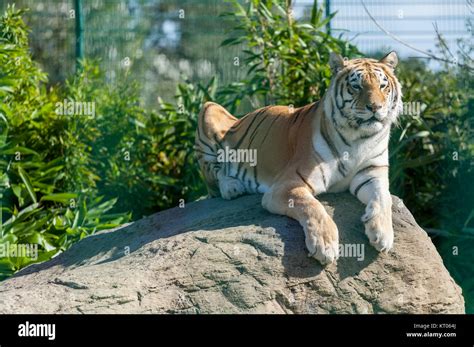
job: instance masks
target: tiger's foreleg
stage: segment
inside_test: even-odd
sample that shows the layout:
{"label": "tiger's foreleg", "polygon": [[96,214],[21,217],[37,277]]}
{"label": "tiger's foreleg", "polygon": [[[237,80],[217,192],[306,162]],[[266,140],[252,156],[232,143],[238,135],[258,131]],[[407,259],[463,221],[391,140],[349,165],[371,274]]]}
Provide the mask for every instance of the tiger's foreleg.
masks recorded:
{"label": "tiger's foreleg", "polygon": [[325,264],[334,262],[339,256],[338,230],[336,225],[323,206],[311,193],[305,186],[293,185],[284,185],[278,186],[274,185],[263,197],[262,202],[263,207],[272,213],[285,215],[297,220],[304,229],[306,246],[309,252],[308,256],[316,258],[320,263]]}
{"label": "tiger's foreleg", "polygon": [[365,214],[360,218],[365,225],[365,232],[368,237],[371,244],[379,251],[388,251],[393,247],[394,237],[394,233],[392,223],[392,199],[389,191],[388,166],[373,166],[357,173],[351,183],[350,188],[351,193],[357,197],[360,201],[366,205]]}
{"label": "tiger's foreleg", "polygon": [[238,179],[234,177],[226,176],[222,168],[217,174],[218,179],[218,183],[220,194],[223,199],[230,200],[242,195],[246,192],[244,184]]}

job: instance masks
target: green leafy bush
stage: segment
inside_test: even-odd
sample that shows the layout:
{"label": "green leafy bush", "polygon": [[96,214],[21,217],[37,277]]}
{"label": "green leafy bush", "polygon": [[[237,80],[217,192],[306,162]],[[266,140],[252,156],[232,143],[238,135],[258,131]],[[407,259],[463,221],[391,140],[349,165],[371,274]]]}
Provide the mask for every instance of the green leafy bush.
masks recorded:
{"label": "green leafy bush", "polygon": [[[423,63],[413,60],[407,60],[402,62],[398,73],[403,89],[405,103],[411,106],[419,102],[420,114],[405,114],[401,117],[399,127],[393,130],[391,141],[391,187],[393,193],[401,196],[418,221],[432,236],[447,268],[463,289],[467,313],[474,313],[474,256],[472,250],[474,246],[474,155],[473,117],[474,101],[474,83],[471,57],[474,49],[472,37],[468,40],[460,40],[457,64],[444,63],[438,71],[432,71]],[[438,54],[445,59],[452,60],[452,54],[444,44],[441,36]]]}
{"label": "green leafy bush", "polygon": [[202,195],[205,191],[193,153],[194,134],[197,116],[203,103],[212,98],[215,92],[216,83],[213,79],[205,86],[186,83],[178,85],[175,103],[167,103],[159,98],[159,111],[146,111],[139,104],[139,85],[124,72],[120,84],[112,88],[104,83],[104,77],[99,70],[89,63],[84,63],[84,70],[68,82],[65,94],[72,100],[94,101],[95,105],[95,116],[76,116],[69,123],[71,137],[66,142],[66,166],[75,170],[67,179],[71,187],[80,187],[83,192],[119,198],[113,211],[132,211],[134,220],[161,209],[177,205],[181,199],[189,201]]}
{"label": "green leafy bush", "polygon": [[[160,99],[160,109],[156,112],[144,110],[140,105],[139,85],[130,78],[125,68],[116,85],[108,85],[103,74],[93,62],[82,61],[82,71],[69,79],[63,87],[46,89],[47,76],[33,63],[28,50],[27,28],[21,19],[22,12],[10,7],[0,21],[0,148],[1,219],[0,246],[29,244],[38,245],[38,258],[11,256],[0,257],[0,280],[31,263],[46,260],[66,249],[74,242],[99,230],[113,228],[129,220],[178,204],[180,200],[189,201],[202,195],[205,191],[192,151],[197,115],[203,102],[214,98],[216,87],[215,79],[204,86],[185,83],[178,85],[175,104],[167,103]],[[94,104],[94,114],[58,112],[60,108],[74,102]]]}
{"label": "green leafy bush", "polygon": [[472,225],[472,215],[474,211],[474,191],[471,183],[474,173],[473,157],[474,153],[473,128],[474,120],[472,116],[473,98],[473,83],[464,83],[464,72],[449,68],[434,72],[419,62],[409,60],[401,63],[399,75],[403,88],[405,105],[412,106],[418,102],[420,114],[405,114],[400,117],[400,125],[392,132],[391,155],[391,185],[394,192],[402,197],[423,226],[451,231]]}
{"label": "green leafy bush", "polygon": [[229,38],[222,42],[222,46],[237,45],[244,45],[243,52],[245,56],[242,62],[236,60],[236,63],[248,66],[247,78],[242,81],[233,83],[220,89],[217,94],[218,101],[234,112],[243,100],[250,102],[250,110],[269,104],[293,105],[297,107],[305,105],[321,98],[329,85],[331,74],[328,63],[330,51],[334,51],[351,58],[360,54],[356,47],[346,40],[328,35],[325,31],[325,26],[335,13],[328,18],[324,18],[323,11],[314,0],[310,18],[306,21],[296,21],[293,16],[292,8],[290,2],[270,0],[250,0],[247,5],[241,5],[239,1],[232,0],[234,11],[223,15],[234,19],[236,24]]}
{"label": "green leafy bush", "polygon": [[[0,18],[0,158],[1,217],[0,242],[0,279],[31,263],[45,260],[66,249],[74,242],[98,230],[112,228],[130,219],[127,214],[107,214],[117,200],[104,201],[102,197],[87,195],[81,190],[67,185],[74,167],[68,167],[65,157],[68,147],[67,140],[75,136],[69,126],[69,120],[55,112],[55,106],[59,99],[58,91],[54,89],[46,90],[44,84],[47,79],[31,59],[28,49],[27,30],[21,18],[22,11],[9,8],[4,16]],[[26,244],[35,245],[37,252],[28,254],[12,254],[13,247]]]}

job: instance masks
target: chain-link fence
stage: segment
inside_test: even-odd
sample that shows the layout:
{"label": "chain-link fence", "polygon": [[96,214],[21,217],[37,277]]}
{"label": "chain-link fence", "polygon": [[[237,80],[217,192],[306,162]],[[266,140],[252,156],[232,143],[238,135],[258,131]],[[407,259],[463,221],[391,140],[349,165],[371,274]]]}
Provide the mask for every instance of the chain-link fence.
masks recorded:
{"label": "chain-link fence", "polygon": [[[450,46],[455,48],[457,39],[468,36],[468,19],[473,17],[474,9],[472,2],[465,0],[418,0],[414,1],[406,0],[393,1],[389,0],[378,1],[374,0],[364,0],[366,8],[382,28],[394,35],[402,41],[424,51],[435,49],[436,34],[435,26]],[[421,54],[396,41],[379,28],[374,21],[370,18],[360,0],[331,0],[331,9],[338,12],[331,24],[335,28],[348,30],[347,35],[354,38],[354,41],[361,50],[367,53],[389,48],[397,51],[402,57],[415,56],[421,56]]]}
{"label": "chain-link fence", "polygon": [[[216,75],[223,84],[239,79],[245,72],[245,66],[235,64],[235,57],[241,56],[241,47],[218,47],[232,25],[219,15],[229,9],[228,4],[219,0],[81,0],[84,26],[84,56],[90,59],[99,59],[109,81],[113,83],[121,69],[127,67],[143,85],[143,97],[148,105],[153,105],[158,95],[168,98],[174,94],[176,82],[185,79],[205,81]],[[380,27],[370,18],[360,0],[327,0],[318,2],[322,6],[329,6],[330,12],[338,12],[330,24],[333,35],[344,35],[352,39],[363,52],[369,54],[376,52],[395,50],[403,57],[423,56],[384,33],[380,26],[408,44],[423,50],[435,50],[435,25],[456,52],[456,40],[469,34],[468,19],[472,17],[473,9],[471,0],[397,0],[364,0],[366,7]],[[49,74],[51,83],[62,81],[73,72],[75,67],[76,13],[74,0],[14,0],[17,7],[30,9],[26,19],[31,28],[31,47],[35,58]],[[294,0],[294,16],[301,18],[308,16],[313,0]],[[0,9],[4,10],[9,0],[2,0]]]}

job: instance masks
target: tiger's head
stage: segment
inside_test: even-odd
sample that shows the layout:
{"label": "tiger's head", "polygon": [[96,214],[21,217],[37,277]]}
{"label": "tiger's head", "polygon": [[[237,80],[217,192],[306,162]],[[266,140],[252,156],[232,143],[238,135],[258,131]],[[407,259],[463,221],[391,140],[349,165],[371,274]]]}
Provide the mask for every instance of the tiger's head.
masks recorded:
{"label": "tiger's head", "polygon": [[394,51],[379,60],[365,58],[348,60],[335,53],[331,53],[330,64],[332,75],[331,85],[328,91],[332,105],[330,109],[335,125],[340,129],[351,133],[353,139],[368,137],[390,126],[397,118],[403,107],[401,88],[394,71],[399,59]]}

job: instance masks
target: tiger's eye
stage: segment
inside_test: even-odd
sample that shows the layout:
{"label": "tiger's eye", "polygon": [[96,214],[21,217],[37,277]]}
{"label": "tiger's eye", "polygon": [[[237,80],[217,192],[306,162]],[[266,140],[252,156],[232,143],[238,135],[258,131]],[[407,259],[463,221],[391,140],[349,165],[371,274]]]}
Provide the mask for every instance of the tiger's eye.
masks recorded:
{"label": "tiger's eye", "polygon": [[359,85],[351,85],[351,88],[357,91],[359,91],[361,89]]}

